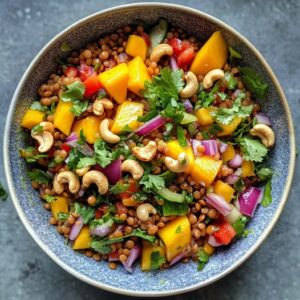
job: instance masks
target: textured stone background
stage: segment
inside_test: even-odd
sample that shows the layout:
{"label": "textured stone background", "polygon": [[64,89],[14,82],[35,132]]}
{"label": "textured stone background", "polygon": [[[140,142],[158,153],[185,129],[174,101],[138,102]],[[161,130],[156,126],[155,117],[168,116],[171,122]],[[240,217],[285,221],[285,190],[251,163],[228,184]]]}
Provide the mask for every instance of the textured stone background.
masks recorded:
{"label": "textured stone background", "polygon": [[[244,35],[257,46],[277,75],[285,91],[290,104],[295,123],[297,140],[300,134],[297,128],[300,117],[299,105],[300,101],[300,58],[299,54],[300,44],[300,0],[254,1],[224,0],[165,1],[182,4],[199,9],[215,16],[226,22]],[[189,294],[173,297],[175,299],[196,299],[200,300],[223,299],[281,299],[299,299],[300,285],[300,224],[299,220],[300,204],[299,194],[300,188],[297,184],[300,177],[300,171],[296,168],[296,173],[289,199],[281,218],[268,239],[252,257],[241,267],[229,276],[210,286]],[[103,1],[90,0],[80,1],[53,0],[49,1],[17,0],[0,0],[0,7],[0,127],[3,131],[10,100],[21,76],[32,59],[50,38],[75,21],[90,14],[111,6],[134,2],[117,0]],[[123,297],[96,289],[70,276],[49,259],[32,240],[21,224],[10,200],[0,204],[0,299],[10,300],[15,299],[29,300],[34,299],[73,299],[125,299]],[[0,179],[4,181],[3,163],[1,158],[0,165]],[[2,144],[0,150],[2,158]]]}

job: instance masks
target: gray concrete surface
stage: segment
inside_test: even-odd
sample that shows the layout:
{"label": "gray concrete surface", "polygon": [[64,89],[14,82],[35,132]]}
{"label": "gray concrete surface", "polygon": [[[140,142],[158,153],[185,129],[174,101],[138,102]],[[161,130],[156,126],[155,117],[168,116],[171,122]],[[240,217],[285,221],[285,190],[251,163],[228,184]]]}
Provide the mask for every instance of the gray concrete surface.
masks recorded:
{"label": "gray concrete surface", "polygon": [[[299,211],[300,213],[299,184],[300,172],[297,167],[294,182],[289,199],[281,218],[270,236],[258,251],[241,267],[229,276],[210,286],[189,294],[172,298],[180,300],[189,299],[209,300],[216,299],[228,300],[241,299],[280,299],[293,300],[300,299],[300,230]],[[291,107],[296,127],[296,134],[299,142],[300,132],[297,128],[300,121],[299,105],[300,101],[300,59],[299,55],[300,43],[300,0],[265,1],[215,0],[202,0],[178,1],[172,1],[202,10],[223,20],[232,26],[252,41],[263,54],[277,75],[285,91]],[[9,103],[19,79],[32,59],[46,42],[65,27],[78,19],[105,8],[134,1],[123,1],[119,0],[101,1],[92,0],[78,1],[53,0],[49,1],[17,0],[0,0],[0,127],[3,131]],[[75,279],[61,269],[46,256],[34,242],[20,223],[11,201],[0,202],[0,299],[10,300],[15,299],[29,300],[36,299],[73,299],[124,299],[124,297],[99,290]],[[0,179],[4,182],[1,139]]]}

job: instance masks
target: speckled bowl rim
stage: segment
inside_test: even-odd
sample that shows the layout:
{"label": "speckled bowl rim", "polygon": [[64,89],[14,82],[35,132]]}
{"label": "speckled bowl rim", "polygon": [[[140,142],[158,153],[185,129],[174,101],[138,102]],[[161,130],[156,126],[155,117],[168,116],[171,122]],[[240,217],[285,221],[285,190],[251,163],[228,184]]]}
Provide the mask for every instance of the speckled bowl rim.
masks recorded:
{"label": "speckled bowl rim", "polygon": [[[19,83],[13,96],[10,106],[6,122],[4,135],[3,148],[4,163],[5,173],[10,193],[13,203],[22,222],[29,233],[42,250],[56,263],[65,270],[77,278],[96,287],[112,292],[118,293],[123,295],[149,297],[169,296],[189,292],[210,284],[222,278],[230,273],[238,267],[252,255],[269,235],[280,215],[287,200],[292,181],[294,171],[296,154],[294,126],[289,106],[283,91],[273,71],[258,50],[242,35],[228,25],[218,19],[198,10],[175,4],[171,4],[155,2],[151,3],[145,2],[118,6],[101,11],[86,17],[72,24],[58,34],[47,43],[37,55],[26,70]],[[97,18],[101,15],[112,12],[135,7],[152,7],[173,8],[190,14],[216,24],[221,28],[225,28],[251,49],[258,59],[264,66],[275,86],[285,111],[287,118],[290,143],[290,148],[289,167],[287,181],[278,207],[271,221],[257,240],[247,252],[228,269],[207,280],[198,283],[189,287],[167,291],[132,291],[107,285],[92,279],[76,271],[62,261],[52,252],[48,248],[40,239],[30,225],[21,207],[13,185],[13,181],[12,174],[9,163],[9,138],[10,130],[13,119],[13,113],[21,90],[24,83],[48,47],[51,47],[52,43],[61,38],[69,32],[75,30],[85,22]]]}

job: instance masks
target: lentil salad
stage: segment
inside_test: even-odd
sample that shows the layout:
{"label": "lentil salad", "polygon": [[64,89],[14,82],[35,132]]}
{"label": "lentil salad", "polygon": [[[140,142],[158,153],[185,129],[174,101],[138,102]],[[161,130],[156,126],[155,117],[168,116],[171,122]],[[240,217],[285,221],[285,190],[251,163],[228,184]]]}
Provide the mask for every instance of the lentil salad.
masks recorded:
{"label": "lentil salad", "polygon": [[221,32],[216,32],[204,43],[187,35],[182,29],[170,27],[166,20],[160,20],[149,32],[142,26],[126,26],[89,44],[83,49],[72,51],[68,57],[38,90],[39,97],[24,114],[21,124],[31,135],[33,144],[19,151],[29,164],[28,174],[34,188],[38,190],[46,208],[52,213],[49,221],[74,249],[97,261],[107,260],[111,269],[115,269],[120,262],[128,272],[133,272],[133,264],[139,259],[143,271],[165,269],[179,262],[197,261],[200,271],[218,246],[228,245],[249,233],[246,226],[260,202],[264,207],[271,203],[271,184],[272,170],[267,166],[268,150],[274,145],[275,137],[269,117],[260,112],[260,106],[255,100],[265,97],[267,86],[252,68],[239,66],[240,53],[227,45]]}

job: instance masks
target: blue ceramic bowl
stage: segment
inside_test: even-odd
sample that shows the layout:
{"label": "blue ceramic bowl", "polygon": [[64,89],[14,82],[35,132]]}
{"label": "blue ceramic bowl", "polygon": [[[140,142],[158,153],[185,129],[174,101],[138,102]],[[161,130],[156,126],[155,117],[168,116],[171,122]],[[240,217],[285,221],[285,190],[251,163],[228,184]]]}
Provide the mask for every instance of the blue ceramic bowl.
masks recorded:
{"label": "blue ceramic bowl", "polygon": [[[263,242],[274,226],[286,202],[292,179],[295,159],[295,141],[294,132],[290,110],[282,89],[274,74],[262,56],[252,44],[232,28],[217,19],[199,11],[178,5],[155,3],[140,3],[113,8],[97,13],[79,21],[69,27],[55,37],[43,48],[30,65],[23,76],[17,88],[12,100],[6,124],[4,142],[4,157],[6,176],[12,198],[17,211],[24,225],[37,244],[61,267],[78,278],[97,287],[114,292],[130,295],[143,296],[160,296],[177,294],[193,290],[209,284],[228,274],[243,263],[259,246]],[[255,231],[246,238],[238,241],[228,248],[219,250],[201,272],[197,272],[195,263],[178,264],[169,270],[143,273],[138,266],[131,276],[121,267],[114,271],[109,269],[106,262],[97,262],[79,253],[74,252],[71,248],[64,243],[64,238],[57,233],[54,227],[48,224],[49,212],[44,209],[37,193],[32,189],[30,181],[26,175],[26,164],[19,156],[18,149],[26,146],[26,136],[20,126],[20,120],[25,110],[36,97],[36,90],[39,85],[44,82],[54,69],[54,62],[56,57],[65,57],[60,48],[61,43],[66,42],[74,49],[79,48],[103,34],[113,32],[118,28],[142,20],[148,24],[154,24],[159,17],[163,17],[173,24],[183,28],[189,33],[203,40],[207,39],[215,30],[221,30],[229,44],[240,52],[243,57],[241,64],[251,66],[261,74],[270,87],[265,101],[261,103],[263,111],[266,111],[271,118],[277,139],[276,146],[270,153],[270,161],[275,174],[272,184],[273,203],[267,208],[259,207],[254,217],[250,223],[250,228]]]}

